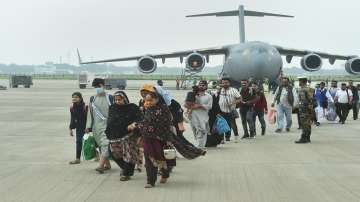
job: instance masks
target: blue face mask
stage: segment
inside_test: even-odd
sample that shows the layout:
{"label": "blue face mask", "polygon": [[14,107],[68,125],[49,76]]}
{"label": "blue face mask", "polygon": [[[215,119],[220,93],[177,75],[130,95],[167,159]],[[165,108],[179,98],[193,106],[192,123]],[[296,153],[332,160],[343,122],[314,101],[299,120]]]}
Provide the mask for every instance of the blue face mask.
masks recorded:
{"label": "blue face mask", "polygon": [[95,88],[95,90],[97,94],[101,94],[105,92],[103,88]]}

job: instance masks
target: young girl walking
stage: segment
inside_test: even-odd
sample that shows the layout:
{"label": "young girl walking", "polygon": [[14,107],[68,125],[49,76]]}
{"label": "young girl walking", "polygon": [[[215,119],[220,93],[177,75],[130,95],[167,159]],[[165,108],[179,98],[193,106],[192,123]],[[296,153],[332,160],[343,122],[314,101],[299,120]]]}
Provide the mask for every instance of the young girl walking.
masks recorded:
{"label": "young girl walking", "polygon": [[71,117],[69,129],[70,129],[70,136],[74,136],[73,131],[74,130],[76,130],[76,159],[72,161],[68,162],[71,164],[80,164],[80,160],[82,148],[82,139],[85,133],[87,114],[88,110],[88,106],[84,103],[82,95],[80,92],[74,92],[72,95],[72,104],[70,108],[70,111]]}

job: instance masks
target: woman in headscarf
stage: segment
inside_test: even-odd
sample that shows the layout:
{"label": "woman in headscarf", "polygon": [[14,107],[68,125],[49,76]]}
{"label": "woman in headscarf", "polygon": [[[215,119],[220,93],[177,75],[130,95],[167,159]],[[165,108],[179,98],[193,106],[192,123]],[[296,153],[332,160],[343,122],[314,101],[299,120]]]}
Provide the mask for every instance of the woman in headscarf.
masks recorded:
{"label": "woman in headscarf", "polygon": [[144,188],[149,188],[154,187],[157,179],[158,168],[160,168],[162,177],[160,183],[166,183],[169,173],[167,162],[164,155],[164,148],[172,144],[178,151],[181,154],[188,159],[193,159],[201,155],[205,155],[206,152],[200,149],[183,144],[179,138],[172,131],[172,114],[162,98],[152,86],[146,84],[141,91],[141,94],[144,99],[144,120],[139,125],[140,132],[143,137],[143,141],[145,160],[145,164],[147,175],[147,184]]}
{"label": "woman in headscarf", "polygon": [[120,181],[128,181],[134,173],[135,164],[139,161],[139,147],[137,143],[138,138],[140,137],[139,133],[135,130],[137,122],[142,121],[142,114],[138,106],[130,102],[125,92],[121,91],[117,91],[114,95],[114,99],[115,103],[110,107],[109,112],[107,127],[105,132],[110,142],[110,149],[114,160],[119,166],[122,170]]}

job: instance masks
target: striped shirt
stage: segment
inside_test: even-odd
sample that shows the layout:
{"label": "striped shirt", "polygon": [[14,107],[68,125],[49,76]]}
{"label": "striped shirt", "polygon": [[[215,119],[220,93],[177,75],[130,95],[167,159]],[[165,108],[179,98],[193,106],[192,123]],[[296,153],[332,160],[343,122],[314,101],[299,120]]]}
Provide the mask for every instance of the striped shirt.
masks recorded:
{"label": "striped shirt", "polygon": [[229,113],[233,110],[236,109],[236,100],[241,98],[239,91],[236,89],[231,87],[226,90],[223,87],[221,90],[220,94],[219,103],[220,109],[222,112]]}

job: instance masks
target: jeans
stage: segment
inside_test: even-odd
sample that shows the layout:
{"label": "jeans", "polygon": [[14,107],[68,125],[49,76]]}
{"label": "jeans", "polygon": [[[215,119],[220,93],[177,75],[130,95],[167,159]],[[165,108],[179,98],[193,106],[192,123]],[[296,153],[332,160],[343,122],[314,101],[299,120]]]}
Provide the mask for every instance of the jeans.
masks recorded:
{"label": "jeans", "polygon": [[292,124],[292,107],[285,107],[284,105],[280,104],[278,104],[277,107],[277,129],[281,129],[281,131],[284,127],[284,115],[286,119],[286,128],[289,129],[291,128]]}
{"label": "jeans", "polygon": [[85,133],[84,129],[85,131],[85,129],[76,128],[76,159],[80,159],[81,156],[82,146],[83,137]]}
{"label": "jeans", "polygon": [[242,122],[242,124],[244,132],[244,136],[249,136],[248,126],[249,126],[250,134],[250,136],[254,136],[255,134],[255,125],[253,116],[254,112],[253,108],[249,107],[241,107],[240,110],[240,114]]}
{"label": "jeans", "polygon": [[254,115],[253,113],[254,121],[254,125],[256,122],[256,118],[257,116],[261,125],[261,128],[264,129],[266,128],[266,123],[264,117],[264,110],[260,109],[254,109]]}

